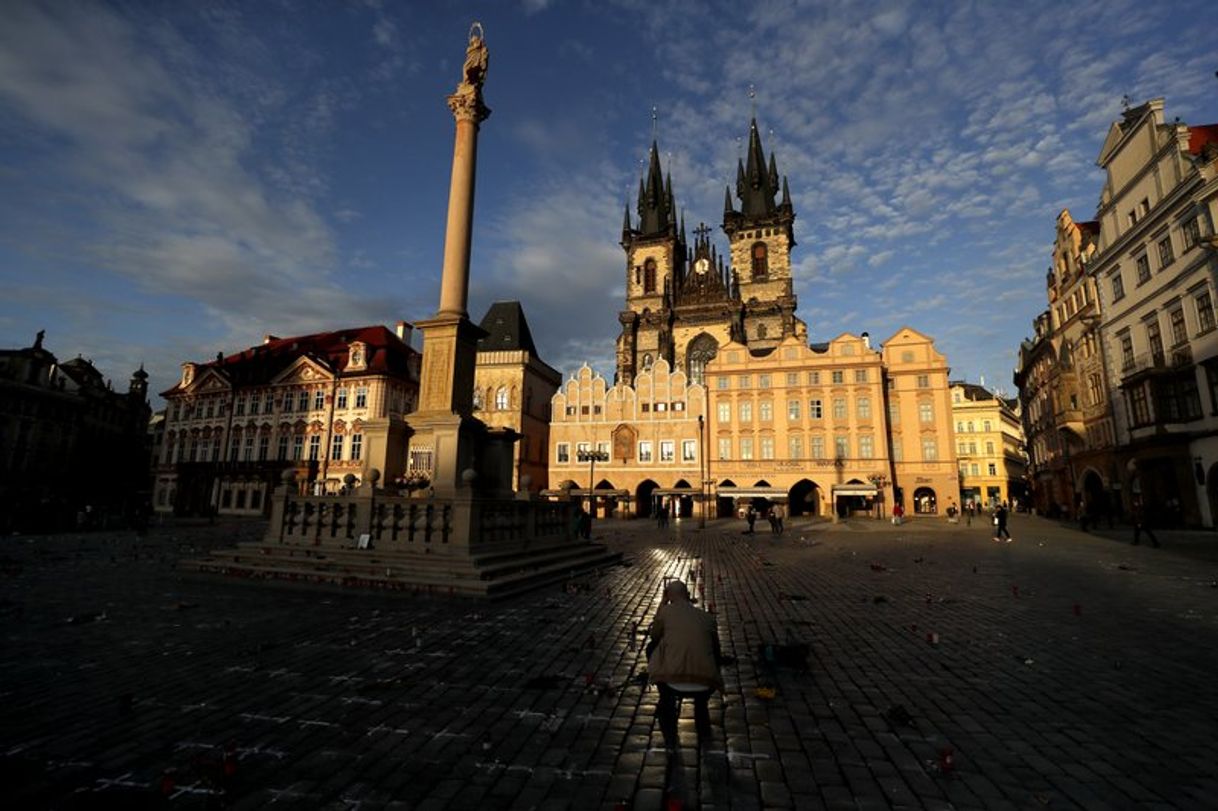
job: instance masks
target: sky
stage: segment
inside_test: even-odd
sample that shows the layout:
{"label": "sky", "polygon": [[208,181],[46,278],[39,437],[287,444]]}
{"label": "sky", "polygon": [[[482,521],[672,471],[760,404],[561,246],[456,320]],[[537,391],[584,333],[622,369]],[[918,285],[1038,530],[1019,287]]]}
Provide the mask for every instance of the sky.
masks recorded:
{"label": "sky", "polygon": [[1218,123],[1218,59],[1208,1],[1081,0],[1077,2],[666,2],[662,0],[503,0],[485,3],[279,0],[143,3],[11,2],[0,4],[0,348],[28,347],[39,329],[60,359],[85,355],[121,387],[142,362],[156,392],[172,386],[185,360],[203,361],[280,336],[429,317],[437,308],[454,122],[444,100],[458,82],[470,22],[482,21],[490,56],[484,99],[494,112],[480,132],[469,310],[475,322],[495,300],[521,300],[542,358],[567,375],[586,361],[610,378],[627,266],[619,241],[623,206],[634,191],[653,132],[688,227],[711,224],[723,253],[722,201],[755,112],[763,142],[789,180],[796,213],[795,288],[811,342],[866,330],[879,342],[907,325],[933,336],[957,377],[1011,390],[1017,348],[1044,302],[1056,214],[1067,207],[1078,221],[1093,218],[1104,175],[1094,164],[1107,129],[1128,102],[1165,96],[1167,117],[1193,124]]}

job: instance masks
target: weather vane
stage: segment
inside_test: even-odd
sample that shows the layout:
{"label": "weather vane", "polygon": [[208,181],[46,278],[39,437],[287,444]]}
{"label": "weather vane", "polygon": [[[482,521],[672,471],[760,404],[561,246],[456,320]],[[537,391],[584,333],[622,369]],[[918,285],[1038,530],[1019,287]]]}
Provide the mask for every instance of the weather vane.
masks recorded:
{"label": "weather vane", "polygon": [[653,140],[656,141],[657,135],[658,106],[654,105],[653,104],[651,111],[652,132]]}
{"label": "weather vane", "polygon": [[751,109],[752,117],[756,118],[756,95],[755,86],[750,83],[748,91],[748,95],[751,103]]}

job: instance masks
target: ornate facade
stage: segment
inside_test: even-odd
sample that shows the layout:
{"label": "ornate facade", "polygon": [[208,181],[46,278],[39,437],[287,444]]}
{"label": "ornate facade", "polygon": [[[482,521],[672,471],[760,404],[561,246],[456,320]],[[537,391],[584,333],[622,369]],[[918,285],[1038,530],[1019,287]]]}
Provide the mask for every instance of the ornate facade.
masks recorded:
{"label": "ornate facade", "polygon": [[344,487],[348,473],[359,483],[375,467],[387,481],[402,475],[408,428],[404,416],[415,408],[418,392],[419,354],[409,346],[409,325],[400,321],[396,333],[378,325],[289,338],[267,336],[261,345],[206,363],[184,362],[179,383],[162,394],[166,401],[165,439],[156,470],[154,508],[158,511],[200,515],[212,512],[257,515],[267,510],[268,496],[286,469],[295,469],[302,487],[316,493],[335,493]]}
{"label": "ornate facade", "polygon": [[1024,501],[1027,466],[1024,451],[1024,437],[1021,422],[1017,412],[1018,401],[1007,400],[978,385],[957,381],[951,383],[952,417],[954,421],[961,486],[961,495],[966,505],[970,501],[976,506],[988,509],[999,503],[1015,504]]}

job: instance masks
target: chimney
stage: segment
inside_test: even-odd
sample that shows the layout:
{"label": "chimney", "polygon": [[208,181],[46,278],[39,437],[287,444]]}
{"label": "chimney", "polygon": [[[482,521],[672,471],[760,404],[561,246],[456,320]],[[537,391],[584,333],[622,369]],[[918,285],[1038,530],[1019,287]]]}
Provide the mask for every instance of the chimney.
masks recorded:
{"label": "chimney", "polygon": [[395,330],[398,337],[408,346],[411,344],[413,325],[403,320],[396,321]]}
{"label": "chimney", "polygon": [[262,342],[263,345],[266,345],[273,341],[278,340],[278,337],[268,333],[264,335]]}

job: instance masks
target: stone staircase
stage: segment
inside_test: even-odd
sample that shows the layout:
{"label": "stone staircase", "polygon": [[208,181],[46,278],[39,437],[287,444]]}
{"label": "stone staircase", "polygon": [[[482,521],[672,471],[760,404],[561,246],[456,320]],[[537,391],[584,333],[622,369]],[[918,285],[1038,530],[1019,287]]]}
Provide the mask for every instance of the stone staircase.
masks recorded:
{"label": "stone staircase", "polygon": [[177,568],[184,574],[219,575],[249,582],[341,589],[361,589],[393,593],[426,594],[503,599],[566,580],[578,574],[620,563],[621,555],[599,544],[567,541],[544,543],[533,541],[460,556],[382,549],[363,549],[335,543],[311,545],[270,542],[244,542],[234,547],[212,550],[208,557],[181,561]]}

